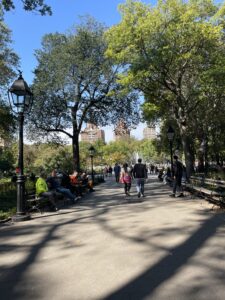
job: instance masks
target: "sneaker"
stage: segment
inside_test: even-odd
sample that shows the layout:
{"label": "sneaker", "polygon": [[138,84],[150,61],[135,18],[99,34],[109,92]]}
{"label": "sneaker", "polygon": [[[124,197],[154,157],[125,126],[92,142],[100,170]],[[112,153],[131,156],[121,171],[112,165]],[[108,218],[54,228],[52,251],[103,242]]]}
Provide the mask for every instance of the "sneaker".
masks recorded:
{"label": "sneaker", "polygon": [[181,194],[176,197],[184,197],[184,194],[182,192]]}
{"label": "sneaker", "polygon": [[171,194],[168,196],[175,198],[175,194]]}
{"label": "sneaker", "polygon": [[144,197],[146,196],[143,194],[141,194],[142,199]]}
{"label": "sneaker", "polygon": [[139,192],[138,194],[138,198],[140,198],[141,194]]}

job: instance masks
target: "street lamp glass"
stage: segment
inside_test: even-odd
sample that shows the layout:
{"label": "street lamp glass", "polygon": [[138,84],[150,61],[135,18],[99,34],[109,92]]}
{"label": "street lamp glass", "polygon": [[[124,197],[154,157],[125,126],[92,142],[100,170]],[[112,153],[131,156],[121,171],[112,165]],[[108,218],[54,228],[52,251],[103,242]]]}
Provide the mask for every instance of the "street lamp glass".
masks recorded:
{"label": "street lamp glass", "polygon": [[27,110],[31,107],[33,99],[33,94],[28,86],[26,82],[23,78],[21,72],[17,81],[16,79],[8,91],[9,100],[12,110],[14,105],[16,107],[18,112],[22,112],[29,111]]}
{"label": "street lamp glass", "polygon": [[89,151],[90,156],[93,157],[95,153],[95,148],[92,146],[90,146]]}
{"label": "street lamp glass", "polygon": [[174,131],[172,127],[170,125],[167,132],[167,134],[168,140],[171,141],[173,140],[175,132]]}

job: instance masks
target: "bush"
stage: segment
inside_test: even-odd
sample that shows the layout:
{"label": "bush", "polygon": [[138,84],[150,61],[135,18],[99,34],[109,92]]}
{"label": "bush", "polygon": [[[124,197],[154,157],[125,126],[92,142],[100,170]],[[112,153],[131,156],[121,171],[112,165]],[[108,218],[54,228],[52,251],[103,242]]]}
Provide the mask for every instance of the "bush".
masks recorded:
{"label": "bush", "polygon": [[[5,219],[9,217],[14,214],[15,214],[16,210],[17,200],[17,190],[16,183],[8,182],[2,182],[1,180],[0,185],[0,220]],[[25,190],[27,191],[32,190],[35,186],[35,182],[34,182],[30,180],[26,180],[25,185]]]}
{"label": "bush", "polygon": [[0,221],[3,220],[5,220],[9,218],[16,213],[16,209],[15,207],[11,209],[6,212],[1,210],[0,211]]}

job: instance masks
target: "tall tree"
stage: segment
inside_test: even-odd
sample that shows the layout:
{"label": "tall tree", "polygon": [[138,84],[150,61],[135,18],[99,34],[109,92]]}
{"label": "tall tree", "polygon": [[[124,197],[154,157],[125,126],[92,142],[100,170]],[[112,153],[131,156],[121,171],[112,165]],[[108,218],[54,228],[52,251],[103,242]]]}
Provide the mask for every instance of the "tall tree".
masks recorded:
{"label": "tall tree", "polygon": [[4,23],[2,10],[0,6],[0,65],[0,137],[4,138],[8,137],[13,130],[14,126],[13,118],[11,114],[8,106],[6,102],[6,92],[11,81],[15,76],[14,68],[18,66],[18,57],[13,51],[10,46],[11,42],[11,32]]}
{"label": "tall tree", "polygon": [[123,88],[117,82],[120,70],[120,65],[113,65],[111,59],[105,58],[105,53],[107,46],[104,37],[105,28],[94,20],[88,17],[81,25],[76,27],[74,31],[67,35],[58,33],[46,35],[43,39],[41,50],[36,51],[36,55],[38,62],[38,66],[35,71],[34,89],[35,99],[32,116],[32,123],[31,128],[36,129],[31,131],[34,138],[34,132],[38,133],[39,137],[46,137],[55,138],[57,134],[61,133],[72,139],[73,155],[73,164],[76,169],[80,167],[79,152],[79,134],[84,122],[91,122],[100,126],[104,126],[111,123],[115,124],[118,119],[125,119],[128,125],[132,123],[137,123],[139,116],[138,102],[137,93],[132,92],[127,88]]}
{"label": "tall tree", "polygon": [[109,46],[107,54],[118,62],[123,62],[127,66],[124,77],[120,80],[126,84],[130,84],[143,92],[145,96],[145,101],[151,103],[156,107],[160,107],[160,111],[165,113],[176,120],[180,131],[185,157],[188,175],[192,172],[194,160],[193,141],[189,128],[191,124],[191,117],[194,111],[198,108],[200,103],[204,100],[201,81],[205,74],[210,68],[215,67],[216,60],[214,54],[218,52],[218,48],[224,48],[223,38],[224,34],[223,20],[225,11],[224,7],[218,8],[212,0],[194,0],[186,1],[178,0],[158,1],[157,6],[152,8],[140,2],[130,0],[120,7],[122,15],[122,21],[110,29],[107,35]]}

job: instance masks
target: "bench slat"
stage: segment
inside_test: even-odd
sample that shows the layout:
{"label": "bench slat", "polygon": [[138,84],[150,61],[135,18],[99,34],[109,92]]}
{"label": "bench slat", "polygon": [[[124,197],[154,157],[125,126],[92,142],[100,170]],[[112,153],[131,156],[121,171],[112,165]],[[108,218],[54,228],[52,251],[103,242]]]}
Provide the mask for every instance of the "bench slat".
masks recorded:
{"label": "bench slat", "polygon": [[[183,185],[185,187],[193,191],[193,192],[197,192],[206,197],[209,201],[214,203],[218,205],[225,205],[225,181],[220,180],[208,179],[209,178],[191,176],[190,178],[190,182]],[[221,189],[221,191],[219,190],[217,189]]]}

